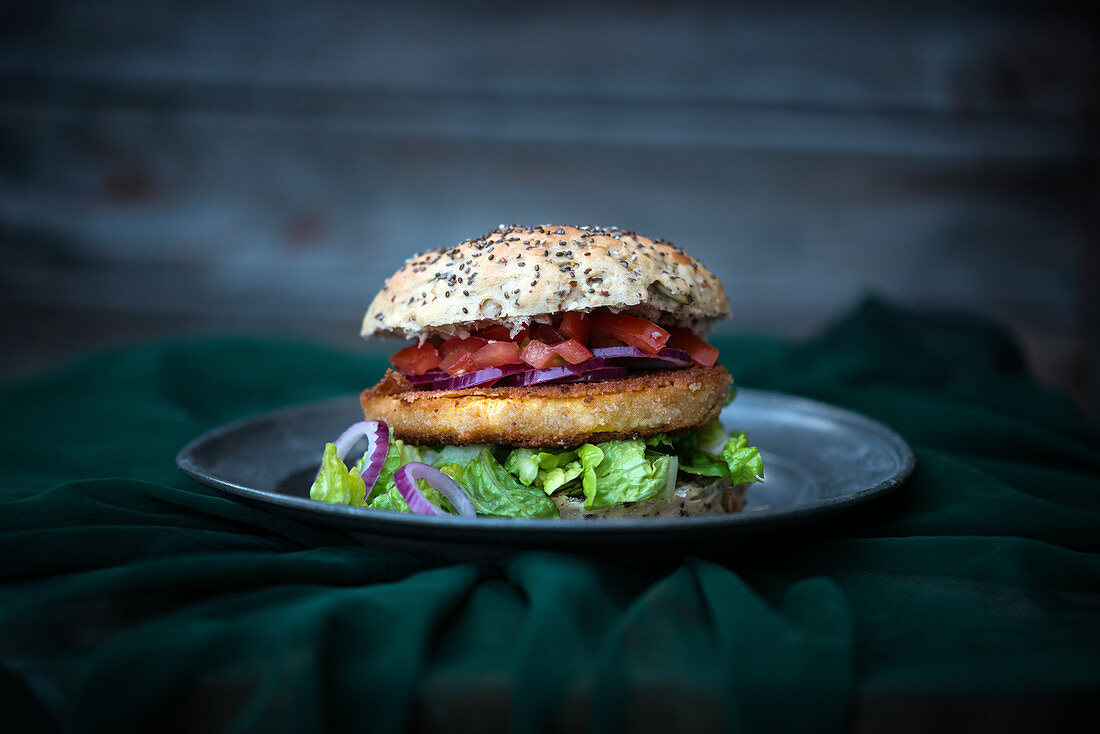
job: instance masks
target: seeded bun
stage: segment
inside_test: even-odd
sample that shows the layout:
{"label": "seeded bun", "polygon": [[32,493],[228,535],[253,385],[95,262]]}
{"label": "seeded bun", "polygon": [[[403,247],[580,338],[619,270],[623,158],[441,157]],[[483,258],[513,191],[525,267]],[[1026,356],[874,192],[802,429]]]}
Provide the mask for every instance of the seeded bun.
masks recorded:
{"label": "seeded bun", "polygon": [[363,337],[382,335],[425,339],[434,335],[463,337],[489,324],[503,324],[516,332],[533,322],[549,322],[552,316],[567,311],[590,311],[601,306],[629,313],[666,325],[705,331],[712,322],[731,315],[724,287],[707,269],[672,244],[615,228],[503,225],[479,238],[417,255],[387,281],[366,312],[361,331]]}

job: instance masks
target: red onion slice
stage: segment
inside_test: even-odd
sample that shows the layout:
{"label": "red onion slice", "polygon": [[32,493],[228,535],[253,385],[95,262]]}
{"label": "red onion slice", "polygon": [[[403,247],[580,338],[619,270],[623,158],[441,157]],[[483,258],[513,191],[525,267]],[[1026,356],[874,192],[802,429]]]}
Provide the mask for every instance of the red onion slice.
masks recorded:
{"label": "red onion slice", "polygon": [[450,516],[448,513],[430,502],[416,484],[416,480],[425,480],[448,499],[462,517],[476,517],[476,511],[470,499],[458,483],[440,471],[426,464],[418,462],[410,462],[397,469],[393,475],[394,482],[401,495],[413,513],[430,516]]}
{"label": "red onion slice", "polygon": [[662,361],[670,367],[677,366],[686,366],[691,364],[691,358],[684,350],[668,347],[663,348],[656,354],[651,354],[635,347],[624,346],[622,347],[610,347],[596,348],[592,350],[594,357],[602,358],[606,360],[613,359],[617,361],[621,359],[643,359],[648,361],[644,366],[650,366],[648,362],[652,362],[654,366],[659,366]]}
{"label": "red onion slice", "polygon": [[525,387],[563,379],[577,374],[575,369],[563,365],[543,369],[531,368],[509,378],[502,383],[508,386],[516,386]]}
{"label": "red onion slice", "polygon": [[629,369],[623,366],[607,366],[587,372],[558,380],[557,384],[577,383],[581,383],[616,380],[625,377],[630,373]]}
{"label": "red onion slice", "polygon": [[352,447],[362,438],[367,438],[367,447],[364,453],[367,459],[361,475],[367,488],[368,492],[377,480],[385,460],[389,446],[389,430],[387,424],[382,421],[360,421],[350,426],[338,437],[334,443],[337,453],[341,460],[345,460]]}
{"label": "red onion slice", "polygon": [[421,389],[438,390],[456,390],[493,384],[500,378],[520,372],[528,368],[524,365],[508,365],[500,367],[493,367],[453,376],[441,370],[434,370],[418,376],[405,375],[411,384]]}
{"label": "red onion slice", "polygon": [[366,434],[368,444],[364,454],[366,460],[361,475],[368,493],[374,485],[380,474],[386,459],[390,443],[390,434],[387,424],[382,421],[371,421],[367,425],[373,424],[375,428]]}
{"label": "red onion slice", "polygon": [[349,426],[334,442],[337,452],[341,459],[346,459],[350,450],[357,442],[361,438],[366,436],[370,442],[370,435],[377,432],[380,423],[383,429],[387,429],[387,439],[388,437],[388,429],[384,423],[376,421],[360,421]]}
{"label": "red onion slice", "polygon": [[440,369],[433,369],[419,375],[415,375],[406,373],[401,373],[413,386],[418,386],[435,382],[441,379],[449,377],[448,373]]}

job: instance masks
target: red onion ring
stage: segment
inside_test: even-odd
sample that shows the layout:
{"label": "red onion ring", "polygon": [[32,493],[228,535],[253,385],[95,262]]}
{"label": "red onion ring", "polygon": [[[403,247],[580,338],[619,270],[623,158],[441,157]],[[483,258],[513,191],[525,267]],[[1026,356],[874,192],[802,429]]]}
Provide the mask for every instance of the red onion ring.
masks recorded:
{"label": "red onion ring", "polygon": [[[680,366],[689,366],[692,362],[690,355],[682,350],[665,346],[657,354],[652,354],[635,347],[624,346],[622,347],[607,347],[591,349],[594,357],[619,360],[624,359],[643,359],[648,361],[637,366],[660,367],[663,362],[667,367]],[[633,364],[630,362],[621,362],[625,364]]]}
{"label": "red onion ring", "polygon": [[368,457],[361,475],[368,491],[376,482],[386,458],[389,446],[389,430],[387,424],[382,421],[360,421],[347,428],[334,442],[337,453],[344,461],[352,447],[362,438],[367,438],[367,447],[363,455]]}
{"label": "red onion ring", "polygon": [[424,384],[432,383],[441,379],[450,376],[446,372],[440,369],[436,368],[418,375],[405,373],[401,373],[412,385],[417,386]]}
{"label": "red onion ring", "polygon": [[476,511],[470,499],[458,483],[440,471],[426,464],[419,462],[411,462],[402,466],[394,472],[393,477],[396,487],[412,511],[417,514],[431,516],[449,516],[449,514],[430,502],[416,484],[416,480],[425,480],[448,499],[462,517],[476,517]]}
{"label": "red onion ring", "polygon": [[373,430],[372,422],[361,421],[353,424],[343,431],[340,435],[334,442],[337,452],[341,459],[346,459],[350,450],[358,440]]}
{"label": "red onion ring", "polygon": [[523,365],[506,365],[501,367],[494,367],[478,370],[464,374],[452,376],[441,370],[433,370],[420,375],[404,375],[413,386],[434,390],[456,390],[479,386],[490,385],[503,377],[521,372],[529,368]]}
{"label": "red onion ring", "polygon": [[623,366],[610,365],[566,378],[557,380],[556,384],[581,383],[616,380],[625,377],[629,374],[629,370]]}
{"label": "red onion ring", "polygon": [[367,433],[368,446],[364,453],[366,460],[361,475],[368,492],[373,487],[381,472],[387,456],[390,443],[390,434],[387,424],[382,421],[371,421],[368,425],[374,424],[375,428]]}
{"label": "red onion ring", "polygon": [[586,362],[578,365],[563,365],[540,369],[530,368],[506,379],[500,384],[510,386],[530,386],[548,382],[561,381],[567,378],[575,376],[585,368]]}

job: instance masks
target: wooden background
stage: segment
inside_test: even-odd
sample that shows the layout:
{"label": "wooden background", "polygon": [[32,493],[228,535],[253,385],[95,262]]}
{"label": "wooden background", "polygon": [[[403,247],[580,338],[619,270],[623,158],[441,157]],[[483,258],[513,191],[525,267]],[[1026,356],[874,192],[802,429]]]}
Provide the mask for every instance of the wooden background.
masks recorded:
{"label": "wooden background", "polygon": [[219,332],[289,334],[360,349],[392,349],[358,342],[358,319],[383,279],[414,251],[458,242],[503,222],[614,224],[670,239],[700,258],[727,284],[736,317],[722,329],[808,335],[870,293],[918,307],[960,308],[988,315],[1015,330],[1042,380],[1069,391],[1095,412],[1100,406],[1097,310],[1097,41],[1086,16],[1048,3],[817,4],[797,3],[398,3],[153,1],[110,3],[79,1],[0,4],[0,344],[0,377],[19,377],[91,350],[167,335]]}

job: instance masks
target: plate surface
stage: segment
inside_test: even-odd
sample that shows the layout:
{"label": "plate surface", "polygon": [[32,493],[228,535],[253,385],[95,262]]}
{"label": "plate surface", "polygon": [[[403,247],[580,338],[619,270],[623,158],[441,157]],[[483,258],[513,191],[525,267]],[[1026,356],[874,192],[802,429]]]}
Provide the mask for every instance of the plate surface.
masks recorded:
{"label": "plate surface", "polygon": [[720,420],[728,430],[746,431],[763,456],[766,480],[750,487],[743,513],[700,517],[574,521],[433,517],[375,511],[313,501],[307,496],[325,443],[361,417],[356,396],[285,408],[211,430],[184,447],[176,457],[179,468],[193,478],[263,508],[308,522],[348,530],[362,541],[419,550],[452,546],[566,547],[656,543],[718,538],[776,528],[825,516],[889,492],[901,484],[914,468],[914,453],[901,437],[885,426],[862,415],[805,398],[741,388],[735,401],[723,410]]}

